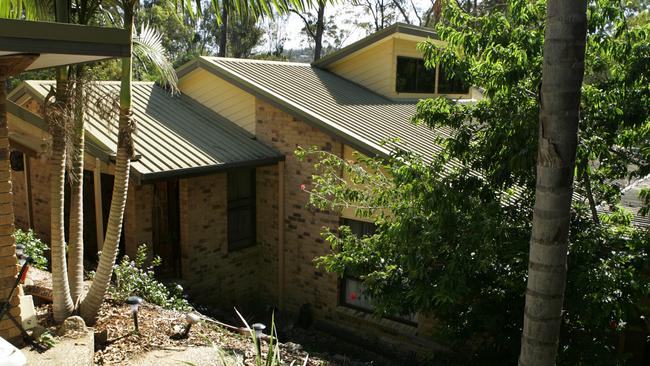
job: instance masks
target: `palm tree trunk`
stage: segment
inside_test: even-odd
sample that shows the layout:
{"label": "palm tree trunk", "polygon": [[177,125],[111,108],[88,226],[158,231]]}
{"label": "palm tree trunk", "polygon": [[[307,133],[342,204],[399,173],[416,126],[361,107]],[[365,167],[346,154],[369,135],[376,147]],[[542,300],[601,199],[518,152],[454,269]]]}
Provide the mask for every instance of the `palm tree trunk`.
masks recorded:
{"label": "palm tree trunk", "polygon": [[57,73],[56,102],[49,113],[49,125],[52,138],[52,145],[50,161],[50,169],[51,173],[50,182],[50,225],[51,241],[50,245],[51,253],[53,304],[54,321],[61,322],[71,314],[74,308],[69,289],[65,254],[64,209],[66,158],[65,127],[65,119],[68,114],[67,109],[68,100],[67,96],[68,90],[68,80],[65,68],[58,68]]}
{"label": "palm tree trunk", "polygon": [[83,66],[79,65],[76,69],[75,92],[75,103],[72,151],[69,155],[72,160],[72,168],[70,172],[71,190],[69,230],[69,236],[68,259],[69,264],[68,277],[70,285],[71,296],[75,304],[78,304],[83,288],[83,274],[84,266],[83,262],[84,254],[83,229],[83,183],[84,161],[85,135],[84,131],[83,74]]}
{"label": "palm tree trunk", "polygon": [[[113,270],[113,266],[117,257],[127,196],[130,165],[130,159],[133,153],[132,132],[134,128],[134,121],[132,116],[131,101],[132,57],[122,58],[122,76],[120,94],[120,108],[118,142],[113,192],[105,239],[98,267],[90,289],[86,297],[82,302],[80,308],[81,315],[88,324],[94,324],[100,307],[109,284]],[[133,27],[134,2],[133,6],[128,6],[124,9],[125,27],[129,35],[132,35]]]}
{"label": "palm tree trunk", "polygon": [[529,266],[521,350],[518,365],[554,365],[556,360],[566,278],[567,255],[573,180],[576,153],[580,95],[584,71],[584,57],[586,38],[586,0],[548,0],[544,53],[537,168],[536,196],[530,245]]}

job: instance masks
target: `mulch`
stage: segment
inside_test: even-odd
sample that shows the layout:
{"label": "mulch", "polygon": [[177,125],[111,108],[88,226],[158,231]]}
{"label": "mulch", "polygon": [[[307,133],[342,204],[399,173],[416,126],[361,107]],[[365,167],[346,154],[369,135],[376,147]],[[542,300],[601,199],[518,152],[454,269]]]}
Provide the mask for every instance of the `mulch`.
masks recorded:
{"label": "mulch", "polygon": [[[190,347],[203,346],[214,346],[241,357],[246,365],[254,365],[255,353],[253,342],[248,336],[227,329],[210,321],[202,321],[192,327],[187,338],[178,337],[185,325],[185,317],[186,313],[162,308],[158,306],[146,303],[140,306],[138,313],[139,332],[135,334],[132,315],[129,306],[107,299],[100,309],[98,320],[94,326],[95,338],[94,364],[99,365],[125,365],[148,352],[156,350],[168,350],[181,351]],[[282,359],[288,365],[295,360],[297,365],[303,365],[305,358],[309,355],[308,365],[337,365],[338,363],[308,354],[294,343],[280,344]],[[50,329],[52,334],[56,334],[54,322],[52,318],[51,303],[37,308],[40,324]],[[263,343],[263,355],[267,350],[267,345]]]}

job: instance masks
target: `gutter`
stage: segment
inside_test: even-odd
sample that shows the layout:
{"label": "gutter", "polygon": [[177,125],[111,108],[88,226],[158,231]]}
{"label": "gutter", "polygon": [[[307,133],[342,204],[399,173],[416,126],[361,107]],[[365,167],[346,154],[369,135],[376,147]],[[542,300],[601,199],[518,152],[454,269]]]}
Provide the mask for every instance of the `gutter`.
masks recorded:
{"label": "gutter", "polygon": [[188,178],[202,176],[237,168],[266,166],[275,164],[286,159],[282,154],[277,156],[236,162],[197,167],[179,169],[145,174],[141,174],[139,181],[142,184],[153,183],[157,181],[166,180],[172,178]]}

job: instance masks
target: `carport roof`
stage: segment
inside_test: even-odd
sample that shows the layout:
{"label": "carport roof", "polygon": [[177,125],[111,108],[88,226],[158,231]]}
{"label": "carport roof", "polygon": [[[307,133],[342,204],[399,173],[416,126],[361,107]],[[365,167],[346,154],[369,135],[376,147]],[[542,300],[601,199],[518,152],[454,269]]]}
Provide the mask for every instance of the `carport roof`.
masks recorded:
{"label": "carport roof", "polygon": [[30,70],[72,64],[95,61],[104,59],[128,56],[131,51],[128,33],[125,29],[109,28],[49,22],[19,20],[9,19],[0,19],[0,57],[5,56],[27,54],[38,55],[38,58],[25,69]]}

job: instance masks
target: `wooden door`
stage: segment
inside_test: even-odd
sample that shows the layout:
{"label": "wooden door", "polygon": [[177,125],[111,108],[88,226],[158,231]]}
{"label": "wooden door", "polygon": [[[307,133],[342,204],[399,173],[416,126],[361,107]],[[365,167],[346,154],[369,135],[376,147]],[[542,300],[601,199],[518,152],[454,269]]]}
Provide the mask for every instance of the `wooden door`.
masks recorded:
{"label": "wooden door", "polygon": [[180,210],[178,184],[178,180],[168,180],[154,183],[153,206],[152,222],[153,230],[152,234],[154,255],[162,257],[162,265],[157,268],[157,274],[163,277],[180,277],[180,260],[181,256],[180,245]]}

